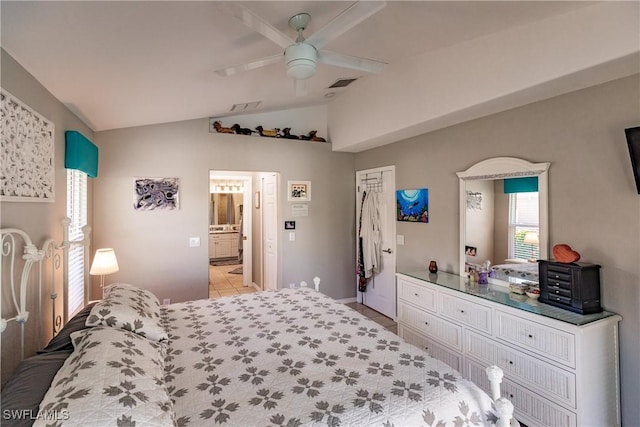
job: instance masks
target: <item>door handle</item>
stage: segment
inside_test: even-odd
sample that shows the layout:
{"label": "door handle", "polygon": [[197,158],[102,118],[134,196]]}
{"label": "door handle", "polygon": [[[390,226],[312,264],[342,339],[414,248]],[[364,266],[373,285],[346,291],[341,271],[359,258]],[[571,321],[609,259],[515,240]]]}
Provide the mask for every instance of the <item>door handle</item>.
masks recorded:
{"label": "door handle", "polygon": [[391,254],[392,252],[391,248],[389,248],[385,250],[382,250],[382,252],[385,252]]}

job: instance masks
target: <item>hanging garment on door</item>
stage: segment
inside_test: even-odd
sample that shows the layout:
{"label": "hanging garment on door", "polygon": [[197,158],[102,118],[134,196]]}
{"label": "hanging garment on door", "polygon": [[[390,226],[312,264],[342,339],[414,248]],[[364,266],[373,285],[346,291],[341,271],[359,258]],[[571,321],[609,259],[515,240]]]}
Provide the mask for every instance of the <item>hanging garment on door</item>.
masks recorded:
{"label": "hanging garment on door", "polygon": [[361,293],[366,291],[367,278],[365,276],[364,259],[362,245],[363,247],[363,240],[360,236],[362,227],[362,216],[364,201],[368,192],[364,191],[363,194],[361,203],[359,220],[358,227],[358,242],[357,246],[358,252],[358,263],[357,267],[358,281],[358,289]]}
{"label": "hanging garment on door", "polygon": [[369,278],[380,270],[381,250],[381,235],[380,230],[381,224],[378,206],[379,206],[378,197],[377,193],[372,191],[366,194],[362,208],[362,221],[360,233],[362,240],[362,245],[363,259],[365,278]]}

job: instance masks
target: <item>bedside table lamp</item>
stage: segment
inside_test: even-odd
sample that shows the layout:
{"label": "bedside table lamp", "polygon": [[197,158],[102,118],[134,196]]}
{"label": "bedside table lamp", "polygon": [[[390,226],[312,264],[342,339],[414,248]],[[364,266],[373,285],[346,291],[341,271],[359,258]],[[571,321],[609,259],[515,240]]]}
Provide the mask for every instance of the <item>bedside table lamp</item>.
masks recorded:
{"label": "bedside table lamp", "polygon": [[115,252],[112,248],[103,248],[97,250],[89,273],[91,275],[101,275],[101,287],[103,295],[102,296],[104,299],[104,276],[110,274],[120,271],[119,268],[116,257]]}
{"label": "bedside table lamp", "polygon": [[531,245],[531,258],[527,261],[532,262],[536,262],[536,260],[534,256],[534,245],[535,245],[539,244],[539,240],[538,233],[534,232],[526,232],[523,242]]}

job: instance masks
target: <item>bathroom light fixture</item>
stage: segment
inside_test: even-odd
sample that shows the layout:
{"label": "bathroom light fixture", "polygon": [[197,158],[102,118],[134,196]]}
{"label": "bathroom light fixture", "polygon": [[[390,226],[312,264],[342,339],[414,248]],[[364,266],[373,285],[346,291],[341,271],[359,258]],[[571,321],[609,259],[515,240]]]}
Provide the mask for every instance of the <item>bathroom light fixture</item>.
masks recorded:
{"label": "bathroom light fixture", "polygon": [[102,298],[104,298],[104,276],[110,274],[120,271],[114,249],[110,248],[97,249],[89,274],[92,275],[100,275],[101,277]]}

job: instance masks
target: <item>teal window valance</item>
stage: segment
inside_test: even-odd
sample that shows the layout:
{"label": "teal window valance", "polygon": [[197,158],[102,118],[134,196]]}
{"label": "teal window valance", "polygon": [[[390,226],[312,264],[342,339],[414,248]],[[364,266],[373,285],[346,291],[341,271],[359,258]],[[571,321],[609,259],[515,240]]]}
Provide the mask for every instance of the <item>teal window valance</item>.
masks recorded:
{"label": "teal window valance", "polygon": [[534,192],[538,192],[538,177],[536,176],[534,177],[510,178],[504,179],[504,194],[519,193]]}
{"label": "teal window valance", "polygon": [[89,177],[94,178],[98,176],[98,157],[99,151],[97,146],[95,145],[78,131],[65,131],[65,168],[79,170],[86,173]]}

